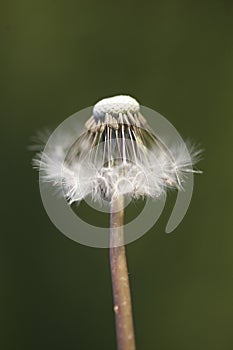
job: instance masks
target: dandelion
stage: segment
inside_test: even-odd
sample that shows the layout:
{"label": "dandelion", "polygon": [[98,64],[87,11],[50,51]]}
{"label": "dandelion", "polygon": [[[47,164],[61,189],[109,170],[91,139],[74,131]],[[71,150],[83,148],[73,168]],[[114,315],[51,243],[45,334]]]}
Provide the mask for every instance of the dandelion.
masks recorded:
{"label": "dandelion", "polygon": [[110,208],[110,259],[118,346],[118,350],[135,350],[135,344],[129,283],[125,252],[123,227],[124,221],[124,199],[128,197],[137,199],[147,197],[158,198],[164,195],[168,189],[182,190],[186,172],[200,172],[192,169],[200,157],[200,151],[191,147],[188,154],[184,144],[176,144],[168,147],[154,133],[141,113],[139,103],[132,97],[122,95],[103,99],[94,106],[92,115],[85,125],[83,132],[70,148],[69,135],[62,135],[54,142],[52,147],[38,153],[33,160],[34,167],[40,169],[42,181],[51,183],[58,189],[60,195],[64,195],[70,205],[75,202],[79,202],[90,195],[93,201],[108,201]]}

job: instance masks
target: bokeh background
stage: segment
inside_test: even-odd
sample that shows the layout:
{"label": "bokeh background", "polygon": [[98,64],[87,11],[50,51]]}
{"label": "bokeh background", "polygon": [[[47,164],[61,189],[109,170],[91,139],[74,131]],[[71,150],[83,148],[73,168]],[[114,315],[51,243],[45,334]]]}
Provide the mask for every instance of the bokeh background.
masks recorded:
{"label": "bokeh background", "polygon": [[8,0],[2,1],[0,26],[1,40],[1,106],[1,171],[3,178],[1,184],[0,305],[0,349],[5,350],[54,349],[107,350],[116,349],[108,251],[79,245],[62,235],[49,220],[40,200],[37,173],[31,169],[31,154],[27,149],[31,135],[45,126],[53,128],[70,115],[106,96],[124,93],[134,96],[143,104],[159,112],[172,122],[183,137],[191,137],[202,144],[205,149],[205,157],[199,166],[205,173],[195,178],[195,190],[190,208],[182,223],[172,234],[166,235],[164,231],[174,200],[173,195],[169,198],[165,210],[156,225],[142,238],[127,246],[127,250],[138,348],[144,350],[197,350],[227,350],[233,348],[233,246],[232,223],[232,193],[233,73],[233,2],[229,0],[190,1],[186,0],[129,1],[59,0]]}

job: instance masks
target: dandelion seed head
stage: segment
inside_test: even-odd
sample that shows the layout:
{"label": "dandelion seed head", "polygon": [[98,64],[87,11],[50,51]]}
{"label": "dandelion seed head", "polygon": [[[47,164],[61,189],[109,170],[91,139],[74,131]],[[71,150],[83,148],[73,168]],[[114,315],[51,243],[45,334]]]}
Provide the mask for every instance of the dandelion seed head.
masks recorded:
{"label": "dandelion seed head", "polygon": [[69,135],[61,135],[45,150],[38,153],[33,160],[34,167],[41,170],[41,179],[45,182],[51,183],[55,186],[60,188],[60,192],[65,196],[69,204],[80,201],[90,195],[94,201],[111,200],[121,195],[137,198],[149,197],[156,198],[163,196],[168,189],[182,190],[186,172],[195,172],[192,167],[198,160],[200,153],[199,149],[192,147],[188,150],[185,144],[174,144],[168,147],[153,132],[140,112],[140,105],[133,97],[121,95],[100,100],[93,108],[93,114],[86,123],[83,132],[70,147]]}

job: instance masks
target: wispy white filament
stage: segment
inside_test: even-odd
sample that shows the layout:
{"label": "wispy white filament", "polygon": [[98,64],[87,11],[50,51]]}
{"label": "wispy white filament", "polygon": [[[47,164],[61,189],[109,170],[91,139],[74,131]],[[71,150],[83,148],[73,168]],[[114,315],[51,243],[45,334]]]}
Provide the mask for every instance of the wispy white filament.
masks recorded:
{"label": "wispy white filament", "polygon": [[90,194],[93,200],[110,199],[123,194],[136,198],[145,197],[155,198],[164,194],[168,188],[175,188],[182,191],[182,185],[185,180],[185,173],[194,171],[192,167],[199,159],[200,151],[191,147],[188,152],[185,144],[174,144],[169,148],[156,137],[144,118],[140,113],[140,107],[136,100],[128,96],[116,96],[100,101],[94,106],[93,114],[86,124],[84,132],[70,148],[69,135],[63,135],[54,142],[52,147],[38,153],[33,161],[34,168],[40,169],[43,181],[52,183],[59,189],[60,193],[65,195],[69,203],[78,202]]}

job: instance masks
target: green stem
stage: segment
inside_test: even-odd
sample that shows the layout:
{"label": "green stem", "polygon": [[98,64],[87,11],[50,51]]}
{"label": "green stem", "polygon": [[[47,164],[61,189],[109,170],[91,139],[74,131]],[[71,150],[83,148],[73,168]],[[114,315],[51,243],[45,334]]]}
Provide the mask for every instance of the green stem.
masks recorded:
{"label": "green stem", "polygon": [[124,242],[124,197],[121,196],[116,199],[112,200],[111,207],[110,230],[110,259],[112,282],[114,305],[118,350],[135,350],[135,340],[133,322],[131,302],[130,289]]}

